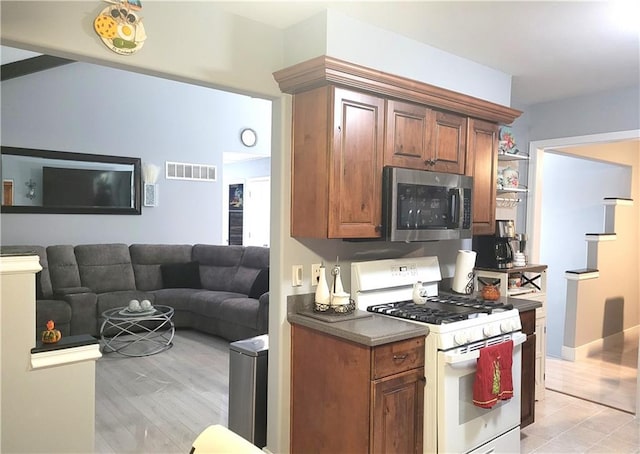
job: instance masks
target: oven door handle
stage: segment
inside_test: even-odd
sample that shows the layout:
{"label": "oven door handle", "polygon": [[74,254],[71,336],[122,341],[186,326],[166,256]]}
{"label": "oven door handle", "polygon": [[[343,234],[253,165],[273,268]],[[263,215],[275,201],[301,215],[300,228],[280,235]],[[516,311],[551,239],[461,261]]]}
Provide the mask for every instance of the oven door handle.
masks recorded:
{"label": "oven door handle", "polygon": [[[445,363],[450,364],[456,364],[480,358],[479,357],[481,348],[467,353],[459,354],[445,353],[444,356]],[[513,333],[512,339],[514,347],[520,345],[526,341],[527,335],[521,332]]]}

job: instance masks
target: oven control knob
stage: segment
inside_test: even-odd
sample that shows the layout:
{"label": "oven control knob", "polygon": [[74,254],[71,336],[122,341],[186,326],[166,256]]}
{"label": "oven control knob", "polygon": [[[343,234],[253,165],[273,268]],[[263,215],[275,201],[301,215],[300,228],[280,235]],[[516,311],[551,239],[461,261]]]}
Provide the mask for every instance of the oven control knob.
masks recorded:
{"label": "oven control knob", "polygon": [[515,330],[512,322],[508,320],[501,323],[500,328],[502,333],[509,333]]}
{"label": "oven control knob", "polygon": [[498,335],[499,334],[498,329],[499,328],[493,325],[488,325],[484,327],[483,332],[486,338],[487,337],[493,337]]}
{"label": "oven control knob", "polygon": [[469,338],[467,333],[463,331],[464,332],[459,332],[454,335],[454,340],[457,345],[464,345],[468,343],[469,342]]}

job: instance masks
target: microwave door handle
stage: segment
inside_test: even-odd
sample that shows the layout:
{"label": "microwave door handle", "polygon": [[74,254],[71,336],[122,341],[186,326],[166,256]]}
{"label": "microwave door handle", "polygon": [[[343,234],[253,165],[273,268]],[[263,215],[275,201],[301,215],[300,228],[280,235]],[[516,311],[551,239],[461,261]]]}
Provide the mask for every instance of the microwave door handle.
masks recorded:
{"label": "microwave door handle", "polygon": [[450,221],[452,227],[459,227],[460,224],[462,205],[460,202],[462,198],[462,189],[457,189],[451,190],[450,197]]}

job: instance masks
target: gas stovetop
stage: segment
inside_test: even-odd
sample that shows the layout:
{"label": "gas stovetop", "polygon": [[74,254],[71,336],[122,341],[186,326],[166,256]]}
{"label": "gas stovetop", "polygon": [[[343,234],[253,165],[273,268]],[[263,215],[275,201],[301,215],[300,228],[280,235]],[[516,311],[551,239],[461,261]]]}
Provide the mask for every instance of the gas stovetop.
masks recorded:
{"label": "gas stovetop", "polygon": [[448,296],[438,296],[426,297],[424,303],[414,303],[412,300],[371,305],[367,307],[367,311],[410,320],[436,325],[452,323],[494,313],[513,309],[511,305],[469,297]]}

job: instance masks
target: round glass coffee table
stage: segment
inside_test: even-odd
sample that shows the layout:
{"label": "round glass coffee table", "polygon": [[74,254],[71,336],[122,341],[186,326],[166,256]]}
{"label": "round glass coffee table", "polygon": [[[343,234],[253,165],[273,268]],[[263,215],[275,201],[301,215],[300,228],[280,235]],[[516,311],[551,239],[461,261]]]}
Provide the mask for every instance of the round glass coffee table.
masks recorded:
{"label": "round glass coffee table", "polygon": [[126,356],[136,357],[147,356],[162,352],[171,347],[175,332],[175,328],[172,318],[175,312],[171,306],[155,305],[152,309],[140,312],[130,312],[125,306],[105,311],[101,314],[104,320],[100,328],[100,335],[104,353],[116,352]]}

